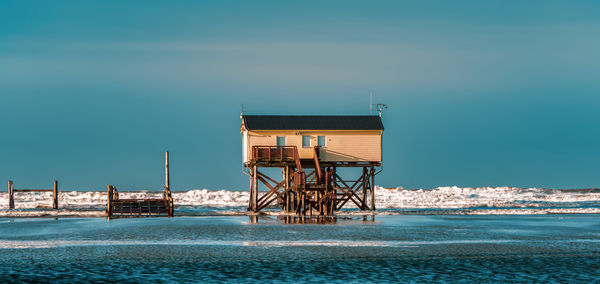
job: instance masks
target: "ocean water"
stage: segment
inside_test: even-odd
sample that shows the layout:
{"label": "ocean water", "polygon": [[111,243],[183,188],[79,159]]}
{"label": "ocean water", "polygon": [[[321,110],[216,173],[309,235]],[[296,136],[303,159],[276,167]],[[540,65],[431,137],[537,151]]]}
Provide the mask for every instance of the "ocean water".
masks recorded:
{"label": "ocean water", "polygon": [[[376,202],[377,214],[391,215],[396,214],[474,214],[502,214],[580,214],[585,213],[600,214],[600,189],[552,189],[501,187],[463,188],[457,187],[441,187],[433,189],[412,189],[376,187]],[[51,207],[51,193],[17,193],[15,197],[16,210],[8,210],[8,194],[0,191],[0,217],[72,216],[87,217],[102,217],[106,208],[106,191],[62,191],[59,195],[59,211],[46,210]],[[249,196],[247,191],[195,189],[182,191],[174,189],[175,215],[182,216],[230,215],[245,215]],[[162,198],[162,192],[142,191],[129,192],[121,191],[120,198]],[[347,202],[343,214],[359,214],[352,202]],[[279,214],[280,210],[275,207],[266,209],[267,214]]]}
{"label": "ocean water", "polygon": [[544,214],[540,215],[424,215],[350,216],[324,219],[289,220],[282,216],[205,216],[106,220],[102,218],[0,218],[0,279],[4,282],[210,282],[294,282],[350,283],[365,282],[497,282],[591,283],[600,281],[600,214]]}

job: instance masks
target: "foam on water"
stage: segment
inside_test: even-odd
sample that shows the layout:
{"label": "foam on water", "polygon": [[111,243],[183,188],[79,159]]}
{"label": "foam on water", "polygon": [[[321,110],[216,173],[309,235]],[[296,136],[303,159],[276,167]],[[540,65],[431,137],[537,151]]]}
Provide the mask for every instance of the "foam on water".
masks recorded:
{"label": "foam on water", "polygon": [[[462,188],[455,187],[440,187],[433,189],[404,189],[400,187],[390,189],[376,186],[376,208],[381,209],[377,214],[402,214],[411,210],[421,212],[436,212],[436,214],[541,214],[568,213],[600,213],[600,189],[581,189],[577,190],[501,187]],[[8,193],[4,192],[0,193],[0,216],[42,216],[46,215],[98,217],[103,216],[107,201],[105,192],[93,191],[82,192],[78,191],[59,192],[59,211],[47,211],[51,206],[51,193],[47,192],[38,193],[34,192],[19,193],[15,197],[15,206],[17,210],[8,210]],[[245,212],[249,196],[248,191],[194,189],[187,191],[175,191],[173,195],[178,214],[187,215],[208,215],[212,214],[225,215],[239,215]],[[120,197],[138,199],[163,197],[161,192],[137,191],[133,192],[119,192]],[[358,213],[351,210],[356,207],[351,201],[345,205],[348,214]],[[269,214],[279,214],[275,210]]]}
{"label": "foam on water", "polygon": [[576,190],[502,187],[461,188],[454,186],[452,187],[439,187],[431,190],[421,189],[404,189],[400,187],[391,189],[376,186],[376,205],[380,208],[479,208],[483,207],[490,208],[504,208],[511,207],[515,208],[540,207],[562,207],[566,206],[573,207],[584,207],[588,205],[600,205],[600,189],[582,189]]}
{"label": "foam on water", "polygon": [[487,243],[498,243],[517,242],[512,240],[465,240],[431,241],[355,241],[333,240],[293,241],[234,241],[212,240],[173,240],[163,241],[147,240],[143,241],[135,240],[120,240],[116,241],[112,240],[54,240],[48,241],[44,240],[40,241],[36,240],[23,241],[17,240],[9,240],[0,242],[0,249],[27,248],[53,248],[57,247],[90,246],[121,246],[144,245],[180,245],[233,246],[274,247],[286,247],[291,246],[295,247],[308,246],[347,247],[401,247],[423,245],[456,244]]}
{"label": "foam on water", "polygon": [[[175,245],[188,246],[238,246],[242,247],[246,246],[255,247],[412,247],[434,245],[469,244],[502,244],[512,243],[529,242],[529,240],[486,239],[485,239],[463,240],[409,241],[361,241],[339,240],[285,241],[235,241],[213,240],[168,240],[164,241],[148,240],[141,241],[139,240],[53,240],[49,241],[45,240],[31,240],[27,241],[13,240],[5,240],[0,243],[0,249],[50,248],[67,247],[113,246],[171,246]],[[594,243],[599,243],[600,240],[586,239],[588,240],[572,240],[552,241],[556,243],[566,242],[571,243],[579,242]]]}

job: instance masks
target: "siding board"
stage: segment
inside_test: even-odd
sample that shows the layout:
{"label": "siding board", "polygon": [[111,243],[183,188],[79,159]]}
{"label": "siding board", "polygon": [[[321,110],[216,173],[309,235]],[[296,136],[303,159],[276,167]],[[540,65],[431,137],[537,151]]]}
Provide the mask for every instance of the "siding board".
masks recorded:
{"label": "siding board", "polygon": [[[346,130],[312,131],[305,131],[282,130],[280,131],[248,131],[248,149],[246,152],[250,160],[251,150],[252,146],[277,146],[276,136],[286,136],[286,146],[297,146],[301,159],[313,159],[313,146],[317,145],[317,136],[326,136],[327,146],[321,149],[320,157],[322,161],[359,162],[357,161],[381,162],[381,131],[367,131],[363,130],[353,131]],[[302,135],[307,135],[311,136],[311,148],[302,148]]]}

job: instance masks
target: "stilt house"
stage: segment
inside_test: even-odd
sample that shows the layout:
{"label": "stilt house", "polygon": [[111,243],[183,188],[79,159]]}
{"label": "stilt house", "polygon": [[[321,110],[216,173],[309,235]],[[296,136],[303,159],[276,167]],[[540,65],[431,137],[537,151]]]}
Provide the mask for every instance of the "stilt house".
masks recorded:
{"label": "stilt house", "polygon": [[[257,212],[276,201],[288,212],[295,212],[299,214],[312,213],[314,208],[320,215],[330,214],[344,206],[350,200],[362,210],[374,210],[374,179],[376,168],[381,166],[383,124],[380,116],[292,116],[270,115],[242,115],[241,127],[243,154],[242,160],[244,168],[251,178],[249,210]],[[363,174],[357,179],[345,180],[340,177],[337,169],[343,167],[363,167]],[[257,170],[262,167],[280,167],[283,171],[283,181],[279,182]],[[265,185],[269,191],[258,197],[258,181]],[[370,194],[370,207],[366,201]]]}

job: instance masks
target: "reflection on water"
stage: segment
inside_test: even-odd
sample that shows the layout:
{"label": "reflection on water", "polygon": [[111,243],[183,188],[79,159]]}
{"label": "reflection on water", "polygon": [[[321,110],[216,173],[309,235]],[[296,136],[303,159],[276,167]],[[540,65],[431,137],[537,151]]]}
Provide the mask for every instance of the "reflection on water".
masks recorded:
{"label": "reflection on water", "polygon": [[[280,215],[276,217],[278,222],[285,224],[337,224],[340,217],[343,220],[355,220],[355,218],[349,217],[325,216],[309,216],[287,215]],[[264,217],[257,215],[249,215],[250,224],[258,224],[262,218],[262,220],[268,222],[272,222],[272,217]],[[356,218],[361,218],[363,223],[371,222],[375,222],[375,215],[364,215]]]}

